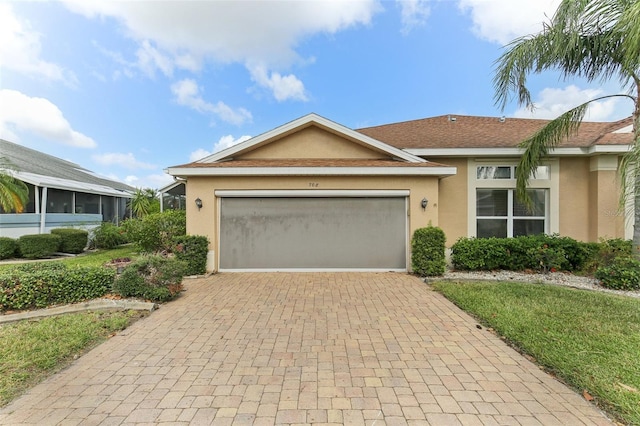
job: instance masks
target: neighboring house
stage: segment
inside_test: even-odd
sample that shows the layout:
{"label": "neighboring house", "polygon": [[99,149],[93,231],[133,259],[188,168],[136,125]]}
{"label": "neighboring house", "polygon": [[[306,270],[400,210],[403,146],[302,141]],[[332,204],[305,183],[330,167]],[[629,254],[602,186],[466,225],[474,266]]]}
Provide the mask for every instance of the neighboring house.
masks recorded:
{"label": "neighboring house", "polygon": [[26,183],[29,189],[29,199],[23,213],[4,212],[0,207],[0,236],[16,238],[28,234],[48,233],[52,228],[71,227],[88,229],[97,226],[103,221],[118,223],[125,215],[127,202],[135,189],[125,184],[102,177],[76,164],[0,139],[0,156],[6,158],[15,170],[11,170],[15,177]]}
{"label": "neighboring house", "polygon": [[529,212],[514,197],[514,173],[521,151],[517,144],[547,123],[541,120],[462,116],[444,116],[353,130],[314,114],[310,114],[220,152],[192,163],[168,168],[168,174],[186,180],[187,230],[189,234],[208,236],[210,243],[208,269],[222,271],[247,270],[383,270],[406,271],[410,269],[410,240],[414,230],[431,224],[444,229],[449,247],[460,237],[507,237],[540,233],[557,234],[585,241],[596,241],[600,238],[631,238],[631,224],[618,210],[619,189],[616,178],[620,155],[628,150],[632,139],[630,119],[609,123],[583,123],[579,133],[554,150],[530,182],[534,208]]}

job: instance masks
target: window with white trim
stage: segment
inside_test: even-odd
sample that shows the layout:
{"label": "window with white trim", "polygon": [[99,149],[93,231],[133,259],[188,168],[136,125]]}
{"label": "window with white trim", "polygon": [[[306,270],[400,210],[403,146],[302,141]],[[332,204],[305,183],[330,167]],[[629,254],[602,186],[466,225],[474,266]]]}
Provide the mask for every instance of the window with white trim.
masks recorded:
{"label": "window with white trim", "polygon": [[[515,175],[517,166],[511,165],[504,165],[492,166],[485,165],[476,167],[476,178],[479,180],[513,179],[515,179]],[[543,166],[538,166],[535,171],[531,174],[530,179],[533,180],[548,180],[550,177],[550,167],[545,165]]]}
{"label": "window with white trim", "polygon": [[497,237],[501,238],[525,235],[532,235],[545,233],[547,226],[547,189],[531,189],[527,191],[532,200],[532,209],[530,210],[516,198],[515,189],[489,189],[477,188],[476,193],[476,236],[480,238]]}

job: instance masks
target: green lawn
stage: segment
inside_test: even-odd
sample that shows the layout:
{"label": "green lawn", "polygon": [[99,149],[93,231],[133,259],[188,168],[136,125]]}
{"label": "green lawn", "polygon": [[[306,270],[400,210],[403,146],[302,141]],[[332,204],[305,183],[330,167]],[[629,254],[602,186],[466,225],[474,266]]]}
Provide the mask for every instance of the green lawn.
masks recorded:
{"label": "green lawn", "polygon": [[[77,265],[82,266],[100,266],[111,260],[119,258],[125,258],[127,257],[133,259],[139,256],[137,249],[132,245],[126,245],[115,249],[107,250],[99,250],[87,252],[74,257],[62,257],[54,261],[64,262],[67,266],[73,266]],[[0,262],[0,269],[15,267],[15,263]]]}
{"label": "green lawn", "polygon": [[67,365],[76,357],[105,340],[112,334],[125,328],[140,317],[148,315],[148,312],[94,312],[70,314],[33,321],[24,321],[0,326],[0,406],[4,406],[27,389]]}
{"label": "green lawn", "polygon": [[507,341],[522,352],[531,355],[541,365],[581,393],[585,390],[594,397],[599,406],[626,424],[640,424],[640,299],[540,284],[457,282],[435,282],[433,287],[466,311],[478,318],[481,323],[492,328]]}

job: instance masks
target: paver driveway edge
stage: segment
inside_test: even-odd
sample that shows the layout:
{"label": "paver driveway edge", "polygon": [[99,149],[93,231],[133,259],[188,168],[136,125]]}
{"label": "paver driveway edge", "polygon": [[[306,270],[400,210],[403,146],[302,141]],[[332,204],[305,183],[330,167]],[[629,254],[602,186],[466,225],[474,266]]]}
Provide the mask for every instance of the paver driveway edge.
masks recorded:
{"label": "paver driveway edge", "polygon": [[185,281],[186,291],[179,299],[164,306],[79,359],[67,369],[53,376],[0,411],[0,424],[344,424],[365,425],[428,424],[439,425],[510,424],[545,425],[612,425],[601,412],[490,333],[476,328],[474,320],[416,277],[395,273],[233,273]]}

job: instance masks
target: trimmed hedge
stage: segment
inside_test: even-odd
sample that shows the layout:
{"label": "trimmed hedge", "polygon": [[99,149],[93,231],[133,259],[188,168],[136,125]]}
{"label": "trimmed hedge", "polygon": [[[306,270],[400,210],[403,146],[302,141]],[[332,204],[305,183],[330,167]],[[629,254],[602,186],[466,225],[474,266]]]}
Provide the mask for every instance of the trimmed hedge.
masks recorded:
{"label": "trimmed hedge", "polygon": [[185,261],[187,264],[187,270],[185,271],[185,275],[197,275],[206,273],[206,266],[209,242],[206,236],[196,236],[188,235],[186,236],[179,236],[174,238],[174,243],[173,252],[177,260]]}
{"label": "trimmed hedge", "polygon": [[82,253],[87,245],[88,239],[88,232],[84,230],[71,228],[58,228],[51,230],[51,234],[58,235],[61,237],[60,251],[64,253],[77,254]]}
{"label": "trimmed hedge", "polygon": [[50,234],[34,234],[32,235],[24,235],[18,238],[18,243],[19,251],[22,257],[29,259],[35,259],[46,258],[59,251],[62,238],[60,235]]}
{"label": "trimmed hedge", "polygon": [[102,296],[110,291],[116,273],[109,268],[97,267],[78,267],[68,268],[63,263],[47,262],[21,265],[4,271],[0,271],[0,310],[16,310],[38,308],[43,308],[55,304],[74,303]]}
{"label": "trimmed hedge", "polygon": [[187,266],[186,262],[173,259],[169,259],[161,256],[146,256],[127,266],[122,273],[117,278],[113,284],[113,290],[117,293],[124,297],[139,297],[153,301],[164,302],[172,299],[176,297],[182,289],[182,280]]}
{"label": "trimmed hedge", "polygon": [[4,259],[8,259],[16,257],[18,248],[17,240],[7,237],[0,237],[0,260]]}
{"label": "trimmed hedge", "polygon": [[446,238],[443,230],[437,227],[430,226],[418,229],[414,232],[411,244],[412,252],[412,268],[414,273],[423,276],[434,276],[443,275],[446,267],[445,252],[445,244]]}
{"label": "trimmed hedge", "polygon": [[602,264],[602,258],[612,259],[618,256],[631,251],[630,241],[618,240],[610,240],[599,243],[583,243],[568,237],[561,237],[557,235],[536,235],[511,238],[461,238],[452,247],[452,262],[454,267],[459,270],[512,270],[516,271],[529,270],[551,271],[555,270],[572,272],[593,270]]}

